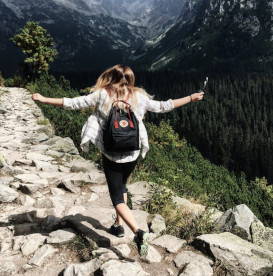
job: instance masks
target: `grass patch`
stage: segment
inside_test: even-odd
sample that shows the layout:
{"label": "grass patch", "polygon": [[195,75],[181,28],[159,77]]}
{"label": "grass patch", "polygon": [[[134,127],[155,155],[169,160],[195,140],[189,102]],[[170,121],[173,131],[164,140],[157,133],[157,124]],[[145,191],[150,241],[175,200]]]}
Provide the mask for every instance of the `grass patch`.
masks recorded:
{"label": "grass patch", "polygon": [[199,235],[209,233],[215,233],[214,224],[211,219],[211,212],[205,211],[198,216],[194,216],[186,209],[179,206],[173,201],[172,197],[174,194],[174,192],[168,188],[151,182],[150,199],[146,203],[143,209],[152,214],[160,214],[165,220],[166,225],[166,229],[163,234],[170,234],[182,239],[186,239],[190,243],[193,239],[193,238]]}
{"label": "grass patch", "polygon": [[49,125],[50,124],[48,119],[38,119],[37,122],[38,125]]}
{"label": "grass patch", "polygon": [[96,245],[90,245],[90,242],[82,235],[77,235],[71,242],[66,245],[68,249],[69,249],[75,253],[76,253],[77,257],[79,258],[80,262],[83,262],[91,260],[93,258],[92,253],[93,250],[97,249]]}

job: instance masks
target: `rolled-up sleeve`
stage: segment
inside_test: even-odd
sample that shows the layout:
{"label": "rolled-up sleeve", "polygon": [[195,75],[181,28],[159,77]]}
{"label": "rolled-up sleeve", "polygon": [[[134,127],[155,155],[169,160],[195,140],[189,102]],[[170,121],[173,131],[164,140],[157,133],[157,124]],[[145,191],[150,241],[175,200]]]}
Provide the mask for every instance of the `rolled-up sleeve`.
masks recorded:
{"label": "rolled-up sleeve", "polygon": [[98,102],[99,96],[100,91],[98,90],[95,91],[85,96],[81,96],[72,98],[63,97],[63,108],[67,110],[72,110],[81,109],[89,107],[95,107]]}
{"label": "rolled-up sleeve", "polygon": [[159,113],[163,113],[168,112],[174,109],[174,105],[172,100],[170,99],[166,101],[159,101],[153,100],[147,97],[145,105],[147,111],[155,112]]}

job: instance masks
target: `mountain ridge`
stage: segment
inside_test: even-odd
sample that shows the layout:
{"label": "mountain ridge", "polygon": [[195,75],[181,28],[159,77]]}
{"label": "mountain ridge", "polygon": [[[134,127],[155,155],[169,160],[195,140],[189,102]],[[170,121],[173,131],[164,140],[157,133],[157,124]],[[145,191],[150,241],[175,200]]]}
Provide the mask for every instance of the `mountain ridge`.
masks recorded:
{"label": "mountain ridge", "polygon": [[[153,44],[148,48],[143,48],[136,52],[138,56],[132,60],[148,69],[153,70],[168,68],[186,70],[210,70],[214,71],[223,70],[231,71],[236,67],[241,70],[264,70],[267,65],[272,63],[273,57],[272,47],[273,13],[273,5],[272,1],[256,0],[242,1],[238,0],[230,1],[224,0],[220,1],[212,0],[199,1],[189,0],[185,3],[183,11],[176,23],[160,40]],[[272,69],[272,64],[268,67]]]}

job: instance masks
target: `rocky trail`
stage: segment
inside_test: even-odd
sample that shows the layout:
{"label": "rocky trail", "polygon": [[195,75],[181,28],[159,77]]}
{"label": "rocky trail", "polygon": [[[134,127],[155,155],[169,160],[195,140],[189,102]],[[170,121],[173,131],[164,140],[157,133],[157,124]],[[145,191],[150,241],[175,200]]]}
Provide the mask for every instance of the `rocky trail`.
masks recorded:
{"label": "rocky trail", "polygon": [[[125,224],[125,237],[119,238],[110,234],[108,230],[114,221],[114,212],[103,173],[94,163],[81,157],[73,142],[69,137],[63,138],[54,134],[54,129],[31,98],[31,92],[21,88],[4,88],[0,89],[0,259],[0,276],[16,275],[77,276],[93,275],[114,276],[147,276],[170,276],[174,275],[185,276],[234,275],[273,275],[273,230],[263,225],[245,205],[239,205],[223,213],[219,212],[215,213],[214,219],[222,231],[221,233],[207,234],[199,236],[189,245],[186,241],[170,235],[163,234],[166,227],[164,220],[160,215],[152,215],[142,210],[143,202],[149,195],[149,183],[144,181],[128,184],[128,188],[132,196],[132,211],[140,227],[150,232],[148,256],[140,258],[133,240],[133,234]],[[175,201],[195,215],[204,211],[205,207],[174,196]]]}

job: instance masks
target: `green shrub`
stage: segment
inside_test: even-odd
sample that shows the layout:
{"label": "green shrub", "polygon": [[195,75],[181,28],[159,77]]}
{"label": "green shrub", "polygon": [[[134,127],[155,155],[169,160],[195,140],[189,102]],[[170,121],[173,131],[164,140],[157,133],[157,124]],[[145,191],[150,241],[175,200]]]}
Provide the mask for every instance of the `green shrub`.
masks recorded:
{"label": "green shrub", "polygon": [[206,211],[194,218],[191,213],[187,209],[180,207],[174,202],[172,198],[174,194],[172,190],[160,185],[152,183],[151,185],[150,196],[143,209],[152,214],[159,214],[163,216],[166,223],[166,227],[165,234],[170,234],[186,240],[191,241],[195,237],[202,234],[214,232],[214,225],[211,219],[211,213]]}
{"label": "green shrub", "polygon": [[27,83],[27,82],[24,78],[19,75],[15,75],[13,78],[9,78],[4,81],[4,86],[9,87],[25,87]]}

